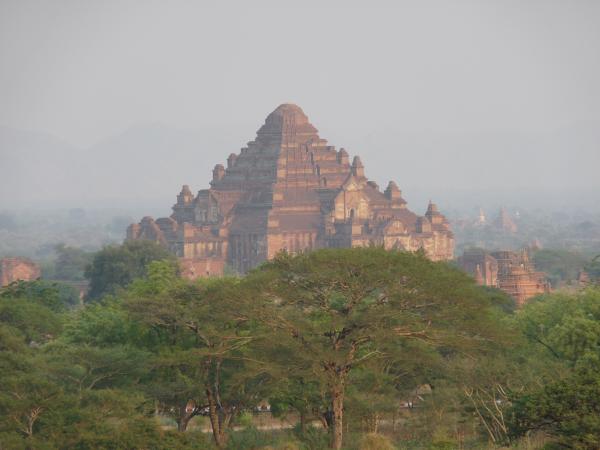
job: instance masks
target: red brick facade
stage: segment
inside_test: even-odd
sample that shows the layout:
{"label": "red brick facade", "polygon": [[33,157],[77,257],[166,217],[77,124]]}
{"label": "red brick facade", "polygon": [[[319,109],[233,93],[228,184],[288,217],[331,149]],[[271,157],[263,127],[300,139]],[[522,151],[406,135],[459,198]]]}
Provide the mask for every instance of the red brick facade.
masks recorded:
{"label": "red brick facade", "polygon": [[41,275],[39,266],[26,258],[4,258],[0,260],[0,286],[5,286],[13,282],[21,280],[26,281],[30,281],[38,279]]}
{"label": "red brick facade", "polygon": [[321,138],[302,110],[297,105],[283,104],[271,113],[253,140],[237,154],[229,154],[226,167],[218,163],[213,170],[210,188],[201,190],[195,195],[184,185],[173,208],[173,214],[168,218],[153,219],[148,217],[128,228],[127,239],[149,239],[162,243],[181,258],[184,274],[190,277],[222,274],[226,265],[239,272],[244,273],[284,249],[292,253],[327,247],[353,247],[373,244],[411,251],[423,249],[430,258],[436,260],[452,259],[454,249],[454,238],[447,221],[434,204],[430,204],[426,214],[419,216],[409,210],[396,183],[391,181],[383,192],[376,183],[367,179],[363,165],[358,155],[352,161],[344,149],[337,150]]}

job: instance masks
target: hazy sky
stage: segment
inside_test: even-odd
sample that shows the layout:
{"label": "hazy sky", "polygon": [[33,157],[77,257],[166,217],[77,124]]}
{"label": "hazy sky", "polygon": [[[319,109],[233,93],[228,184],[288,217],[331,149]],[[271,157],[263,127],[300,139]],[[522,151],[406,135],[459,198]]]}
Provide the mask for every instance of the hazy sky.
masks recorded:
{"label": "hazy sky", "polygon": [[[223,136],[224,148],[214,148],[214,160],[198,171],[197,189],[208,181],[211,166],[252,139],[267,114],[283,101],[300,104],[325,139],[362,157],[368,172],[382,184],[392,177],[405,184],[433,189],[454,188],[548,187],[600,188],[600,1],[446,1],[341,2],[313,1],[53,1],[1,0],[0,5],[0,126],[49,132],[83,149],[144,122],[200,131],[208,129]],[[517,167],[523,161],[541,166],[543,174]]]}

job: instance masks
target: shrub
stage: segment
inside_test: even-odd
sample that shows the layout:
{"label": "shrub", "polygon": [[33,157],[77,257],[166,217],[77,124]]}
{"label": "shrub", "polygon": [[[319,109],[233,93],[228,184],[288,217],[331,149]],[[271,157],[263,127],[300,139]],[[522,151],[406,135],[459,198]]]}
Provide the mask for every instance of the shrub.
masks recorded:
{"label": "shrub", "polygon": [[359,450],[395,450],[396,448],[390,440],[390,439],[382,435],[374,433],[370,433],[365,435],[361,438],[359,446]]}

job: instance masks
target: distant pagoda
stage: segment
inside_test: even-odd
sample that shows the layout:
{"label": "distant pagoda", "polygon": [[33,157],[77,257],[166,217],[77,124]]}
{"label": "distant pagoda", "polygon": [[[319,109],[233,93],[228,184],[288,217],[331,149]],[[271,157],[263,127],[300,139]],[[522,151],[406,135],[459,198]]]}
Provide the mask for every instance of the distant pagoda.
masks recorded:
{"label": "distant pagoda", "polygon": [[516,224],[504,208],[501,208],[497,217],[494,223],[495,228],[504,231],[512,233],[516,233],[518,229]]}
{"label": "distant pagoda", "polygon": [[421,249],[433,260],[447,260],[453,257],[454,239],[447,220],[431,201],[424,216],[418,216],[406,208],[406,202],[395,182],[391,181],[382,193],[377,184],[365,177],[363,164],[357,155],[350,164],[349,154],[342,148],[338,151],[321,138],[300,107],[292,104],[282,104],[270,114],[256,136],[240,153],[228,155],[226,168],[218,163],[214,168],[209,189],[200,190],[195,197],[187,185],[183,186],[170,217],[154,220],[147,216],[138,224],[131,224],[127,231],[127,239],[149,239],[163,244],[181,259],[184,275],[190,278],[222,274],[227,264],[242,274],[283,250],[294,253],[321,248],[346,248],[376,244],[386,248],[413,251]]}

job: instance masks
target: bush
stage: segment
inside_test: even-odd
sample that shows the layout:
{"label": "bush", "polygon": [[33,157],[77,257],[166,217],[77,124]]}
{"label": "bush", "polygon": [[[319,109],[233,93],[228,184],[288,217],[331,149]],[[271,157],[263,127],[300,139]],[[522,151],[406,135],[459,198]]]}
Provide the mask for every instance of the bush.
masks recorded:
{"label": "bush", "polygon": [[[296,450],[298,446],[294,447],[295,443],[289,440],[289,434],[276,431],[259,431],[255,426],[251,426],[239,431],[230,431],[227,444],[227,448],[233,450],[252,450],[256,449],[291,450]],[[319,449],[324,447],[318,447]]]}
{"label": "bush", "polygon": [[244,412],[238,417],[236,421],[239,426],[246,428],[251,427],[253,424],[253,415],[249,412]]}
{"label": "bush", "polygon": [[320,450],[326,448],[328,448],[330,436],[325,430],[311,426],[307,426],[303,433],[298,425],[294,430],[294,433],[299,441],[309,450]]}
{"label": "bush", "polygon": [[359,450],[395,450],[396,448],[390,440],[390,439],[382,435],[374,433],[370,433],[363,436],[360,441],[359,446]]}
{"label": "bush", "polygon": [[454,450],[459,446],[457,441],[448,435],[448,431],[443,428],[439,428],[434,431],[432,438],[432,442],[428,449],[433,450]]}

